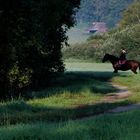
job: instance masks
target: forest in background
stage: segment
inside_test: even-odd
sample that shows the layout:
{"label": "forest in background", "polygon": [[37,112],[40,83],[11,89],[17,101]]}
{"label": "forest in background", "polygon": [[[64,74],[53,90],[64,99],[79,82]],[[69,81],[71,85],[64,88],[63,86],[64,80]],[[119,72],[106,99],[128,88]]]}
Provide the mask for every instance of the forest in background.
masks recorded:
{"label": "forest in background", "polygon": [[101,21],[106,23],[109,28],[112,27],[113,27],[117,24],[121,17],[122,12],[133,2],[135,1],[133,0],[82,0],[81,3],[80,9],[76,16],[77,22],[87,23],[91,23],[97,21]]}
{"label": "forest in background", "polygon": [[81,3],[80,8],[77,13],[76,16],[77,25],[75,26],[68,31],[69,40],[69,44],[81,43],[85,42],[88,37],[92,35],[90,34],[84,34],[84,32],[88,29],[92,27],[92,23],[95,22],[99,21],[100,22],[105,22],[107,26],[108,29],[110,29],[118,26],[118,23],[121,18],[122,18],[122,14],[125,9],[128,9],[126,8],[136,0],[81,0]]}
{"label": "forest in background", "polygon": [[105,53],[110,53],[115,55],[119,55],[120,51],[121,48],[125,48],[127,51],[127,58],[129,59],[133,59],[140,60],[140,14],[140,1],[138,0],[137,1],[130,5],[129,5],[127,9],[123,12],[122,17],[118,23],[118,28],[114,28],[103,34],[96,34],[92,36],[84,43],[78,43],[70,47],[66,48],[63,49],[63,53],[64,59],[68,60],[73,59],[77,59],[84,60],[88,61],[101,62],[102,58],[103,57]]}

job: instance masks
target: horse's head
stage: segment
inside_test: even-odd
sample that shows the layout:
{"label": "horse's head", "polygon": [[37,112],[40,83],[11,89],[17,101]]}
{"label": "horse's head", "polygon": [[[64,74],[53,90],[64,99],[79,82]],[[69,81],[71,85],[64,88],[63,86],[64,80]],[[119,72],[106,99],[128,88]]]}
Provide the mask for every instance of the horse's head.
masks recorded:
{"label": "horse's head", "polygon": [[105,54],[102,60],[103,63],[109,60],[109,56],[111,56],[109,54]]}

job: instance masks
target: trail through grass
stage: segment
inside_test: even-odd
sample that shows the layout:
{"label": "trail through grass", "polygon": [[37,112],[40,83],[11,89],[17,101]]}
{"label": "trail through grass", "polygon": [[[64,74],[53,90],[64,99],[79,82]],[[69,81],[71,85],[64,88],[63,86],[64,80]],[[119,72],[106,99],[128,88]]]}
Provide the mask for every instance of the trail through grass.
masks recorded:
{"label": "trail through grass", "polygon": [[[75,119],[87,116],[96,115],[104,112],[107,110],[112,109],[118,106],[122,106],[126,105],[140,102],[140,88],[139,84],[140,74],[136,75],[130,72],[120,72],[117,74],[112,73],[111,64],[80,63],[66,63],[66,69],[67,69],[66,73],[58,78],[51,82],[51,87],[41,91],[33,91],[25,94],[27,98],[22,98],[18,100],[14,100],[7,102],[0,102],[0,124],[5,126],[0,126],[0,140],[16,140],[20,139],[27,140],[43,140],[47,139],[54,140],[64,139],[71,140],[91,140],[95,139],[106,140],[122,140],[131,140],[131,139],[135,140],[139,139],[140,135],[139,136],[140,126],[139,122],[140,110],[123,113],[117,115],[113,115],[109,114],[98,117],[80,121],[69,121],[67,120]],[[100,101],[110,93],[115,93],[118,89],[114,88],[110,83],[111,81],[118,84],[127,86],[132,93],[132,96],[125,99],[119,100],[113,103],[101,103]],[[10,125],[15,124],[17,125]]]}
{"label": "trail through grass", "polygon": [[127,86],[129,90],[133,93],[131,97],[128,98],[128,101],[131,102],[136,103],[140,103],[140,83],[139,85],[140,77],[140,73],[137,74],[137,75],[130,73],[126,75],[122,75],[120,78],[120,76],[113,78],[113,82],[117,83],[121,85]]}
{"label": "trail through grass", "polygon": [[[65,74],[52,81],[52,86],[44,90],[36,92],[34,91],[27,93],[28,101],[26,98],[9,102],[5,102],[0,104],[0,114],[1,112],[0,120],[1,124],[10,124],[21,123],[21,122],[25,123],[39,121],[56,121],[72,119],[98,114],[104,112],[109,109],[138,102],[140,101],[139,94],[138,79],[139,75],[135,75],[129,72],[116,74],[112,73],[110,64],[80,63],[67,63],[66,68],[67,70]],[[132,97],[118,101],[115,103],[105,103],[99,102],[109,93],[114,93],[118,90],[112,86],[108,81],[113,81],[117,83],[126,85],[124,84],[128,83],[128,87],[133,87],[134,81],[138,91],[134,93]],[[132,92],[136,90],[136,88],[131,88]],[[133,81],[129,82],[128,81]]]}
{"label": "trail through grass", "polygon": [[[106,80],[108,80],[113,76],[109,73],[107,73],[103,74],[102,72],[96,73],[98,72],[68,72],[62,77],[53,82],[52,81],[53,85],[52,87],[47,89],[40,92],[34,92],[26,94],[31,98],[29,100],[21,99],[17,101],[8,102],[2,103],[0,105],[0,114],[1,112],[0,120],[1,124],[13,124],[21,122],[27,123],[30,122],[34,122],[39,120],[42,121],[53,121],[73,119],[78,118],[83,116],[87,116],[97,114],[103,112],[109,108],[114,108],[114,107],[119,105],[121,103],[111,104],[101,104],[103,103],[97,104],[106,94],[116,92],[117,88],[116,90],[113,86],[108,83],[106,83]],[[126,102],[122,102],[121,104],[126,104]],[[102,78],[100,77],[102,74]]]}

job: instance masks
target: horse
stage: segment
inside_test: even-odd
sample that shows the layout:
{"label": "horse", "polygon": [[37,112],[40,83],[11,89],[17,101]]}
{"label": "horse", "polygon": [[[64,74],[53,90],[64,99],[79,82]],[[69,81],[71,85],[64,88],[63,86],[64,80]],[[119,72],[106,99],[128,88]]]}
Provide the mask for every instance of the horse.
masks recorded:
{"label": "horse", "polygon": [[107,54],[105,54],[102,60],[103,63],[107,61],[110,61],[111,62],[114,69],[114,73],[118,73],[118,69],[119,70],[125,71],[130,70],[135,74],[137,74],[137,69],[138,67],[140,71],[140,62],[139,62],[135,60],[125,60],[125,63],[120,66],[118,66],[119,60],[121,60],[117,57],[113,55]]}

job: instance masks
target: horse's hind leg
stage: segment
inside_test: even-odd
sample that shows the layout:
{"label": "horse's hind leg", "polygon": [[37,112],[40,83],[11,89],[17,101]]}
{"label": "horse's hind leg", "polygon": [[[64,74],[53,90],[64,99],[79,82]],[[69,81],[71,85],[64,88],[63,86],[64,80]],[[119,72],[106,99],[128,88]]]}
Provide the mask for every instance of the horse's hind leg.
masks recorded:
{"label": "horse's hind leg", "polygon": [[135,67],[130,70],[136,74],[137,74],[137,67]]}

